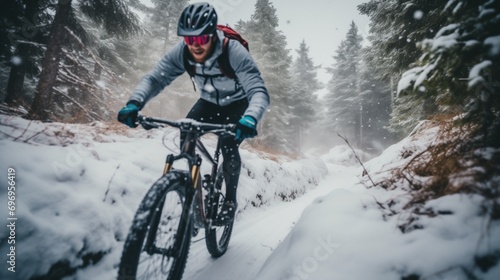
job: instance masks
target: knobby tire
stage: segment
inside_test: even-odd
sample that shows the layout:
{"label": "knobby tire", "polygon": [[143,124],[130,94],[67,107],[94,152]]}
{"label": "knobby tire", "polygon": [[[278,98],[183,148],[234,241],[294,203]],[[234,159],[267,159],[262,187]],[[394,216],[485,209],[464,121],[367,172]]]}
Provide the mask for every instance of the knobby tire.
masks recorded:
{"label": "knobby tire", "polygon": [[[147,279],[160,279],[174,280],[181,279],[184,271],[190,246],[192,225],[189,210],[192,201],[186,201],[185,191],[188,180],[188,173],[179,171],[171,171],[154,183],[142,201],[136,213],[124,246],[118,273],[118,280]],[[146,246],[149,242],[152,246]],[[148,241],[155,240],[153,243]]]}
{"label": "knobby tire", "polygon": [[[207,249],[213,258],[221,257],[227,250],[232,232],[234,220],[228,225],[218,227],[208,223],[205,228],[205,238]],[[206,203],[208,219],[213,221],[215,220],[224,200],[226,188],[222,166],[219,166],[214,186],[209,196],[209,201]]]}

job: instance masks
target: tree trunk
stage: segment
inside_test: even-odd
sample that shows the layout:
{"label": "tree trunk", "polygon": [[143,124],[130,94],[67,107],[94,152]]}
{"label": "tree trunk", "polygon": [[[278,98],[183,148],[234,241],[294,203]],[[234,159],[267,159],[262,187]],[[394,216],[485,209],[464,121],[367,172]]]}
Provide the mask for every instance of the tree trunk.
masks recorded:
{"label": "tree trunk", "polygon": [[[6,92],[5,102],[10,105],[13,105],[21,100],[22,93],[25,75],[26,69],[26,57],[20,50],[19,54],[20,62],[16,62],[11,64],[11,69],[8,81]],[[24,47],[19,46],[20,49]]]}
{"label": "tree trunk", "polygon": [[69,14],[71,11],[71,0],[59,0],[54,20],[51,28],[50,37],[42,64],[42,71],[40,75],[40,79],[36,89],[35,98],[30,111],[30,117],[34,119],[43,120],[48,120],[50,117],[50,109],[52,98],[52,90],[56,81],[59,68],[59,64],[62,56],[62,48],[64,40],[63,38],[66,31],[64,30]]}
{"label": "tree trunk", "polygon": [[[12,105],[23,100],[23,86],[28,63],[28,59],[32,59],[32,45],[17,42],[16,51],[16,56],[19,57],[20,61],[14,61],[11,65],[11,69],[6,91],[6,96],[4,100],[7,104]],[[36,20],[35,15],[39,7],[38,1],[24,0],[25,8],[24,15],[26,19],[34,21],[36,26]],[[36,27],[32,26],[33,27],[25,31],[23,34],[26,38],[21,38],[24,40],[33,40],[38,31]],[[30,25],[32,25],[30,21]]]}

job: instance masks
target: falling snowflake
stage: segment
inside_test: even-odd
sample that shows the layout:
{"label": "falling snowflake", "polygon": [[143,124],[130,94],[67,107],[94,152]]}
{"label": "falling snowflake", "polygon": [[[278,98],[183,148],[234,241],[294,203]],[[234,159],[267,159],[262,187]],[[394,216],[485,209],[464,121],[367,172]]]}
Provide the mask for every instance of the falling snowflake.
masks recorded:
{"label": "falling snowflake", "polygon": [[16,66],[18,66],[22,64],[22,60],[21,57],[17,56],[13,56],[11,59],[11,63]]}
{"label": "falling snowflake", "polygon": [[423,11],[419,10],[418,10],[414,12],[414,19],[418,20],[422,19],[424,15]]}

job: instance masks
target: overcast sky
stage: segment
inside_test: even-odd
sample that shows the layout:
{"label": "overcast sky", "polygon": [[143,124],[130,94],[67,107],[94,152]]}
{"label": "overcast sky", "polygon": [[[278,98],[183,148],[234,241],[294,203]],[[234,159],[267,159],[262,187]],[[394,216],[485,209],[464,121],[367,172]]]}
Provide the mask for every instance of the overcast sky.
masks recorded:
{"label": "overcast sky", "polygon": [[[334,61],[332,58],[341,40],[343,40],[349,28],[351,21],[355,22],[364,38],[369,30],[368,25],[369,21],[368,17],[359,14],[356,6],[369,0],[270,0],[276,9],[279,20],[279,29],[282,30],[287,38],[288,48],[292,50],[291,54],[295,56],[300,43],[304,39],[309,47],[310,54],[316,64],[325,67],[331,66]],[[223,24],[227,23],[234,25],[239,19],[248,20],[254,12],[256,0],[206,0],[210,3],[215,6],[219,16],[219,22]],[[326,82],[331,78],[324,70],[319,73],[319,77],[321,81]]]}
{"label": "overcast sky", "polygon": [[[355,22],[364,38],[368,32],[368,17],[360,15],[356,7],[359,3],[369,2],[366,0],[271,0],[271,2],[277,10],[277,14],[279,18],[279,30],[283,31],[287,38],[288,48],[292,50],[291,54],[295,56],[300,43],[304,39],[309,47],[310,54],[317,66],[321,64],[324,68],[331,66],[334,60],[332,58],[341,40],[344,39],[350,25],[351,21]],[[219,23],[234,26],[236,22],[241,19],[245,21],[249,20],[255,9],[256,0],[204,0],[215,6],[219,16]],[[323,69],[319,73],[319,79],[325,83],[331,78]],[[145,3],[151,2],[148,0],[141,0]],[[189,1],[192,3],[201,1]]]}

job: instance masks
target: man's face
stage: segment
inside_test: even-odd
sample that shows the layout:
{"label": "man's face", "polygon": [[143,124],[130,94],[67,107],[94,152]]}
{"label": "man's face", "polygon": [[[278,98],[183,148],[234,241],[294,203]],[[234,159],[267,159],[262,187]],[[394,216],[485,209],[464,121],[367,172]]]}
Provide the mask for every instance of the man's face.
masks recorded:
{"label": "man's face", "polygon": [[215,38],[211,34],[206,43],[203,40],[195,39],[190,40],[192,42],[188,42],[189,40],[185,39],[186,42],[188,46],[188,48],[195,61],[196,62],[200,63],[204,63],[207,59],[211,53],[214,44]]}

